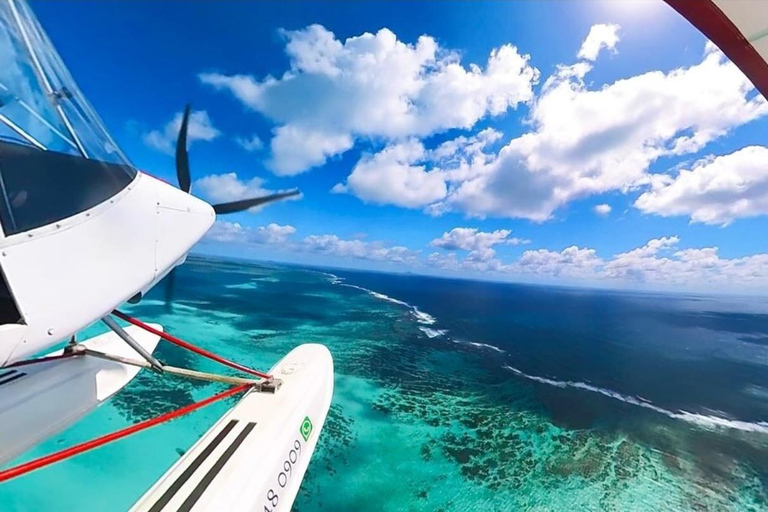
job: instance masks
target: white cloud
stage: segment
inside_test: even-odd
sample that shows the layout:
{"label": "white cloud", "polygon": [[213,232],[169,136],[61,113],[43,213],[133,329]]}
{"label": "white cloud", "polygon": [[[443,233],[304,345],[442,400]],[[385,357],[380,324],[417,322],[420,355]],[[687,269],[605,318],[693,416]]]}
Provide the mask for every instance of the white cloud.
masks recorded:
{"label": "white cloud", "polygon": [[[261,197],[276,193],[277,191],[264,188],[265,181],[259,177],[255,177],[247,181],[241,181],[235,172],[216,175],[209,175],[197,180],[193,183],[193,190],[200,191],[202,195],[213,203],[224,203],[243,199]],[[259,210],[265,206],[260,206],[248,210],[255,212]],[[294,200],[302,198],[300,195],[285,199],[288,200]]]}
{"label": "white cloud", "polygon": [[368,242],[358,239],[347,240],[339,238],[337,235],[326,234],[322,235],[311,235],[304,238],[301,249],[307,251],[321,253],[339,257],[378,261],[386,261],[400,263],[416,264],[418,260],[418,252],[414,251],[403,246],[388,246],[382,242]]}
{"label": "white cloud", "polygon": [[593,207],[593,209],[595,213],[601,216],[605,216],[609,215],[612,210],[611,206],[607,204],[599,204]]}
{"label": "white cloud", "polygon": [[[447,255],[432,253],[427,259],[426,263],[431,266],[446,269],[465,269],[479,271],[499,271],[503,270],[503,264],[496,258],[495,245],[509,245],[513,246],[530,243],[530,240],[514,237],[510,239],[511,230],[498,230],[490,232],[483,232],[476,228],[455,228],[448,232],[444,232],[440,237],[430,241],[430,246],[438,247],[451,252]],[[460,261],[454,251],[467,251],[468,253],[464,259]]]}
{"label": "white cloud", "polygon": [[474,251],[486,249],[498,244],[517,245],[530,243],[529,240],[517,238],[508,238],[511,233],[511,230],[498,230],[491,232],[483,232],[476,228],[463,228],[457,227],[448,232],[443,233],[441,237],[431,241],[430,245],[434,247],[439,247],[448,250],[461,250]]}
{"label": "white cloud", "polygon": [[350,149],[354,143],[353,139],[348,133],[341,133],[325,132],[321,130],[312,130],[301,126],[291,125],[285,125],[275,129],[271,145],[272,156],[268,162],[268,166],[275,174],[285,176],[298,174],[310,168],[324,164],[329,157],[342,153]]}
{"label": "white cloud", "polygon": [[207,85],[230,92],[245,105],[278,124],[271,144],[272,154],[271,167],[277,174],[295,174],[322,164],[329,158],[350,149],[356,139],[380,139],[397,142],[413,136],[421,137],[455,128],[469,129],[486,116],[497,116],[533,98],[532,85],[538,80],[538,71],[528,64],[529,57],[508,44],[492,50],[484,68],[474,64],[462,66],[459,55],[440,47],[430,36],[421,36],[414,45],[400,41],[393,32],[385,28],[375,34],[367,33],[341,41],[321,25],[313,25],[301,30],[283,32],[291,68],[279,78],[267,77],[262,80],[247,75],[201,74],[199,79]]}
{"label": "white cloud", "polygon": [[675,178],[665,175],[653,181],[651,189],[639,196],[634,205],[645,213],[653,213],[663,216],[687,215],[695,222],[726,225],[738,218],[755,216],[768,214],[768,148],[760,146],[751,146],[727,155],[703,160],[690,170],[681,170]]}
{"label": "white cloud", "polygon": [[257,152],[264,148],[264,144],[260,137],[256,134],[254,134],[249,137],[237,137],[235,140],[238,145],[248,152]]}
{"label": "white cloud", "polygon": [[699,64],[665,73],[656,71],[620,80],[597,89],[589,89],[583,77],[592,67],[585,62],[569,67],[562,67],[546,81],[531,110],[532,131],[510,141],[495,158],[473,166],[449,193],[448,198],[435,207],[437,211],[459,210],[474,216],[520,217],[538,221],[549,220],[557,209],[576,199],[615,190],[624,192],[651,183],[654,175],[648,173],[649,165],[662,156],[694,153],[732,129],[768,113],[768,104],[762,96],[751,94],[754,89],[750,81],[713,46],[708,43],[703,59]]}
{"label": "white cloud", "polygon": [[[509,239],[489,232],[486,237],[444,236],[437,239],[433,246],[449,249],[449,252],[434,252],[422,259],[419,251],[398,245],[389,245],[379,241],[368,242],[358,238],[344,239],[332,234],[311,235],[296,241],[291,240],[296,231],[293,226],[274,224],[253,228],[231,222],[217,221],[206,236],[208,240],[220,242],[278,246],[282,249],[320,254],[334,257],[397,263],[412,269],[422,265],[451,272],[491,272],[508,275],[514,278],[532,277],[540,280],[618,286],[636,286],[640,284],[661,289],[687,290],[691,289],[729,291],[763,290],[768,284],[768,252],[734,258],[721,258],[717,247],[707,247],[676,249],[681,242],[677,236],[662,237],[650,240],[643,246],[606,258],[600,257],[595,249],[573,245],[560,251],[545,249],[527,250],[517,259],[507,264],[496,258],[492,247]],[[457,251],[451,248],[468,251],[466,257],[460,258]]]}
{"label": "white cloud", "polygon": [[446,197],[447,189],[444,176],[439,170],[425,171],[425,166],[417,164],[424,161],[426,157],[423,145],[417,141],[412,139],[405,142],[388,146],[378,153],[364,157],[356,164],[345,185],[338,184],[333,190],[337,192],[344,190],[349,191],[364,201],[382,204],[391,204],[408,208],[422,207]]}
{"label": "white cloud", "polygon": [[521,273],[543,275],[547,276],[588,277],[592,276],[598,266],[602,264],[602,260],[597,255],[594,249],[571,246],[559,252],[542,249],[525,251],[517,261],[506,267],[505,271],[512,273]]}
{"label": "white cloud", "polygon": [[247,238],[248,228],[244,227],[240,224],[225,221],[217,220],[206,234],[205,238],[209,240],[221,242],[245,242]]}
{"label": "white cloud", "polygon": [[427,257],[426,262],[428,266],[445,269],[446,270],[457,270],[461,267],[461,263],[458,259],[456,252],[446,253],[433,252]]}
{"label": "white cloud", "polygon": [[501,133],[489,128],[471,137],[461,136],[444,142],[432,150],[426,150],[421,142],[412,138],[403,142],[390,144],[376,154],[363,156],[356,165],[344,184],[338,184],[331,190],[336,193],[349,192],[365,201],[380,204],[391,204],[408,208],[415,208],[427,206],[445,198],[448,192],[448,182],[465,179],[468,173],[472,173],[472,167],[485,163],[489,157],[483,150],[500,139]]}
{"label": "white cloud", "polygon": [[[515,278],[533,278],[538,280],[616,286],[649,286],[656,289],[730,291],[762,290],[768,283],[768,254],[764,253],[735,258],[720,258],[718,247],[690,248],[675,250],[681,241],[674,235],[650,240],[643,246],[606,258],[601,257],[594,248],[571,246],[560,251],[545,249],[527,250],[516,260],[505,264],[492,256],[485,256],[483,251],[472,251],[463,260],[458,257],[456,252],[430,254],[424,261],[428,266],[454,272],[469,270],[509,275]],[[471,245],[458,243],[464,248]]]}
{"label": "white cloud", "polygon": [[608,277],[640,281],[645,281],[670,264],[671,260],[665,257],[659,257],[659,253],[668,251],[679,242],[679,238],[675,236],[651,239],[646,245],[627,252],[615,255],[603,268],[604,275]]}
{"label": "white cloud", "polygon": [[691,248],[673,251],[680,241],[675,235],[651,240],[645,245],[605,260],[599,257],[594,249],[572,246],[560,252],[543,249],[525,252],[517,261],[502,267],[503,272],[518,275],[535,275],[540,277],[571,278],[585,282],[618,285],[635,285],[642,283],[657,288],[744,291],[748,289],[761,289],[768,285],[768,254],[764,253],[736,258],[720,258],[717,247]]}
{"label": "white cloud", "polygon": [[261,226],[256,228],[252,228],[236,223],[218,220],[214,224],[206,235],[207,239],[220,242],[249,243],[260,245],[267,244],[273,245],[280,244],[286,244],[290,236],[294,234],[296,230],[292,225],[279,225],[275,223],[271,223],[266,226]]}
{"label": "white cloud", "polygon": [[254,240],[258,243],[273,244],[285,243],[289,236],[295,233],[296,229],[292,226],[288,225],[279,225],[275,223],[271,223],[266,226],[259,227],[254,231],[253,236]]}
{"label": "white cloud", "polygon": [[[143,134],[143,140],[146,145],[167,154],[171,155],[175,153],[176,142],[183,115],[180,111],[160,130],[153,130],[147,133]],[[191,111],[189,119],[187,137],[188,146],[197,141],[212,141],[220,136],[221,132],[213,126],[211,121],[206,111]]]}
{"label": "white cloud", "polygon": [[349,239],[343,239],[333,234],[311,235],[297,241],[292,240],[292,236],[297,232],[296,228],[290,225],[281,225],[274,223],[254,228],[237,223],[217,220],[206,235],[207,240],[216,242],[261,245],[275,245],[282,249],[294,252],[305,252],[316,253],[334,257],[415,265],[419,264],[419,252],[403,246],[392,246],[380,241],[369,242],[362,240],[365,234],[358,234],[357,238]]}
{"label": "white cloud", "polygon": [[618,32],[620,28],[617,24],[597,24],[592,26],[577,55],[578,58],[591,61],[595,61],[603,48],[615,52],[616,45],[619,41]]}

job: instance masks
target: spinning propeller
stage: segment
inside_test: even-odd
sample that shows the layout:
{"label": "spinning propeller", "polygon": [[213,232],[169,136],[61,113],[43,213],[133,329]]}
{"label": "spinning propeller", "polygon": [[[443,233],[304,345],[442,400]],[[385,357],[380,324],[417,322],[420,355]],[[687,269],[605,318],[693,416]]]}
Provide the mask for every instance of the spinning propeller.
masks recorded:
{"label": "spinning propeller", "polygon": [[[188,103],[185,108],[176,144],[176,169],[179,188],[187,193],[191,193],[191,179],[187,146],[188,124],[191,111],[191,107]],[[298,189],[259,197],[244,199],[211,205],[217,215],[241,212],[248,209],[275,201],[294,196],[300,193]],[[175,268],[165,277],[165,298],[167,306],[170,307],[172,302],[175,280]]]}
{"label": "spinning propeller", "polygon": [[[176,148],[176,163],[177,177],[180,189],[188,193],[191,191],[191,182],[188,153],[187,152],[187,141],[188,125],[191,106],[188,104],[185,108],[178,136]],[[295,189],[291,191],[277,193],[265,196],[222,203],[212,205],[216,214],[225,214],[234,213],[242,211],[271,202],[300,194],[299,190]]]}

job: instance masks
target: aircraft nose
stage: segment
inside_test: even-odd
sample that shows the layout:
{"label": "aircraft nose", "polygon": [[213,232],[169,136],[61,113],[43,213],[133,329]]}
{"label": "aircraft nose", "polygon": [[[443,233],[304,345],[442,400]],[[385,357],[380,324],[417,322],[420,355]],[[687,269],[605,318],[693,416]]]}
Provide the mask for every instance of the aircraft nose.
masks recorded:
{"label": "aircraft nose", "polygon": [[207,232],[215,220],[215,213],[211,205],[177,188],[155,179],[157,187],[157,203],[156,207],[157,219],[155,276],[164,275],[168,269],[178,263],[189,251]]}

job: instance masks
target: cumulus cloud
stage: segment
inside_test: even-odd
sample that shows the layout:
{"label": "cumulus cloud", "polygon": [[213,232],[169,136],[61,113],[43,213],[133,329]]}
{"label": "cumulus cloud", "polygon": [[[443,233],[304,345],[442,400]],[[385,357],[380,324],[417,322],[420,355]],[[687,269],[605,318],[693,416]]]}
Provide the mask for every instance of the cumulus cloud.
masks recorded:
{"label": "cumulus cloud", "polygon": [[345,185],[340,184],[334,187],[335,191],[350,191],[364,201],[382,204],[391,204],[408,208],[422,207],[446,197],[447,189],[445,178],[439,170],[426,171],[422,163],[427,156],[424,147],[419,141],[412,139],[405,142],[388,146],[376,154],[363,157],[355,166]]}
{"label": "cumulus cloud", "polygon": [[234,140],[238,145],[248,152],[257,152],[264,148],[264,144],[260,137],[256,134],[254,134],[249,137],[238,137]]}
{"label": "cumulus cloud", "polygon": [[259,79],[249,75],[229,75],[218,73],[203,73],[199,77],[202,82],[217,89],[228,91],[249,108],[262,114],[277,124],[271,144],[272,156],[269,164],[274,172],[285,175],[296,174],[323,163],[329,158],[350,149],[359,138],[398,142],[411,137],[422,137],[454,128],[470,129],[483,117],[500,115],[533,98],[532,85],[538,81],[538,71],[529,65],[529,56],[520,54],[516,47],[508,44],[492,50],[484,67],[474,64],[463,66],[458,54],[441,47],[431,36],[422,36],[414,43],[401,42],[391,30],[384,28],[374,34],[368,33],[342,40],[320,25],[312,25],[300,31],[282,31],[291,68],[281,76]]}
{"label": "cumulus cloud", "polygon": [[[678,248],[681,241],[676,235],[652,239],[642,246],[605,258],[600,256],[595,249],[573,245],[560,250],[540,249],[527,250],[515,260],[505,263],[494,256],[492,247],[509,239],[501,234],[477,232],[477,237],[451,236],[452,231],[435,240],[432,246],[447,249],[421,258],[420,252],[401,245],[390,245],[380,241],[367,242],[359,238],[345,239],[333,234],[310,235],[298,240],[293,239],[297,229],[289,225],[270,224],[254,228],[228,221],[217,221],[206,236],[209,241],[275,246],[281,248],[342,258],[397,263],[413,268],[423,265],[451,272],[491,272],[516,278],[526,277],[547,280],[556,279],[593,284],[598,283],[622,286],[643,284],[658,288],[725,290],[763,289],[768,283],[768,252],[732,258],[720,257],[718,247],[700,247]],[[467,251],[462,258],[459,251]]]}
{"label": "cumulus cloud", "polygon": [[288,242],[289,237],[295,233],[296,229],[290,225],[279,225],[275,223],[271,223],[266,226],[262,226],[254,228],[249,227],[236,223],[218,220],[214,224],[206,235],[206,239],[219,242],[250,243],[259,245],[268,244],[284,244]]}
{"label": "cumulus cloud", "polygon": [[559,252],[542,249],[525,251],[517,261],[505,268],[506,272],[515,273],[533,274],[557,277],[561,276],[576,277],[591,277],[598,266],[602,264],[602,260],[597,256],[595,250],[576,246],[571,246]]}
{"label": "cumulus cloud", "polygon": [[459,260],[455,252],[448,253],[432,252],[426,259],[426,265],[447,270],[456,270],[460,269],[462,264]]}
{"label": "cumulus cloud", "polygon": [[501,133],[489,128],[473,136],[461,136],[444,142],[432,150],[426,150],[423,144],[414,138],[398,143],[389,144],[377,153],[363,156],[358,162],[344,184],[338,184],[333,188],[333,192],[350,192],[364,201],[379,204],[391,204],[407,208],[416,208],[428,206],[446,198],[449,183],[464,179],[473,172],[472,168],[486,162],[491,157],[484,152],[485,148],[501,138]]}
{"label": "cumulus cloud", "polygon": [[[153,130],[143,134],[143,140],[146,145],[161,152],[171,155],[175,153],[176,142],[183,115],[183,112],[178,112],[171,121],[169,121],[161,130]],[[196,141],[211,141],[217,138],[221,135],[220,131],[214,127],[206,111],[191,111],[188,126],[187,141],[189,146]]]}
{"label": "cumulus cloud", "polygon": [[634,205],[643,212],[667,216],[688,215],[692,221],[713,224],[726,225],[738,218],[755,216],[768,214],[768,148],[760,146],[750,146],[727,155],[706,159],[697,163],[693,169],[680,171],[676,177],[662,175],[652,182],[652,188],[638,197]]}
{"label": "cumulus cloud", "polygon": [[352,136],[346,133],[325,132],[321,130],[313,130],[302,126],[286,125],[275,129],[271,145],[272,156],[268,162],[268,166],[277,175],[293,175],[301,173],[310,168],[324,164],[329,157],[342,153],[350,149],[354,144]]}
{"label": "cumulus cloud", "polygon": [[495,245],[500,244],[517,245],[531,243],[528,240],[515,237],[510,239],[511,230],[498,230],[490,232],[483,232],[476,228],[463,228],[457,227],[448,232],[443,233],[442,236],[431,241],[430,245],[434,247],[439,247],[448,250],[460,250],[475,251],[489,248]]}
{"label": "cumulus cloud", "polygon": [[592,26],[577,55],[578,59],[583,59],[591,61],[595,61],[603,48],[615,52],[615,48],[619,40],[619,25],[613,24],[597,24]]}
{"label": "cumulus cloud", "polygon": [[[528,250],[515,260],[505,263],[494,257],[484,258],[473,251],[461,259],[456,251],[431,253],[424,261],[427,266],[453,272],[460,272],[469,270],[509,275],[513,278],[532,278],[544,280],[554,280],[594,284],[599,283],[614,286],[636,286],[640,284],[657,288],[715,290],[731,290],[761,289],[768,284],[768,254],[763,253],[734,258],[721,258],[717,247],[704,247],[677,249],[681,240],[676,236],[667,236],[649,240],[645,245],[605,258],[599,255],[595,249],[573,245],[561,250],[539,249]],[[443,245],[471,247],[471,244],[440,242],[437,246]]]}
{"label": "cumulus cloud", "polygon": [[[449,251],[448,255],[433,252],[427,259],[428,265],[445,269],[456,269],[461,268],[480,271],[501,270],[503,266],[496,258],[496,253],[493,247],[497,245],[509,245],[513,246],[530,243],[530,240],[514,237],[510,238],[511,230],[497,230],[490,232],[483,232],[476,228],[463,228],[459,227],[443,233],[440,237],[431,241],[430,246],[439,248]],[[456,255],[455,251],[467,251],[468,253],[464,259],[460,261]]]}
{"label": "cumulus cloud", "polygon": [[[259,177],[255,177],[247,181],[240,180],[235,172],[223,174],[206,176],[197,180],[193,184],[193,190],[200,191],[204,197],[214,203],[221,203],[234,201],[242,199],[266,196],[279,191],[267,189],[263,186],[265,181]],[[262,205],[248,210],[254,212],[258,211],[266,205]],[[294,196],[285,200],[296,200],[302,196]]]}
{"label": "cumulus cloud", "polygon": [[338,257],[378,261],[414,264],[418,262],[418,252],[402,246],[389,246],[381,242],[368,242],[358,239],[346,240],[330,234],[311,235],[304,238],[301,246],[302,250],[326,254]]}
{"label": "cumulus cloud", "polygon": [[609,215],[612,210],[611,206],[607,204],[599,204],[593,207],[593,209],[595,213],[601,216],[605,216]]}
{"label": "cumulus cloud", "polygon": [[656,71],[620,80],[597,89],[590,89],[584,79],[592,65],[586,62],[560,68],[546,80],[540,95],[532,105],[530,119],[533,130],[511,141],[492,158],[474,165],[452,186],[446,199],[429,208],[437,213],[456,209],[476,217],[492,216],[524,218],[540,222],[550,219],[556,210],[573,200],[610,191],[630,191],[653,182],[656,177],[648,172],[649,165],[661,157],[695,153],[711,141],[726,134],[732,129],[768,113],[768,104],[762,96],[751,94],[754,89],[750,81],[711,44],[707,44],[701,63],[664,73]]}
{"label": "cumulus cloud", "polygon": [[418,264],[419,252],[403,246],[392,246],[380,241],[367,242],[359,238],[343,239],[333,234],[309,235],[300,240],[293,240],[292,236],[297,232],[296,228],[290,225],[282,225],[271,223],[265,226],[253,227],[246,226],[236,222],[217,220],[206,235],[207,240],[216,242],[261,245],[272,245],[295,252],[306,252],[317,253],[336,257],[383,262],[391,262],[412,265]]}
{"label": "cumulus cloud", "polygon": [[674,251],[680,240],[676,235],[651,240],[643,246],[605,259],[599,257],[594,249],[572,246],[559,252],[546,250],[527,251],[515,262],[502,268],[504,272],[520,275],[529,274],[550,277],[570,277],[592,282],[623,284],[649,284],[661,288],[677,287],[681,289],[693,288],[702,289],[742,289],[768,286],[768,254],[763,253],[735,258],[720,258],[718,247],[690,248]]}
{"label": "cumulus cloud", "polygon": [[[675,250],[680,241],[675,235],[651,240],[643,246],[605,259],[601,258],[594,249],[572,246],[558,252],[544,249],[526,251],[517,261],[504,265],[495,260],[494,270],[518,276],[529,275],[544,278],[568,278],[576,281],[623,286],[647,285],[653,288],[683,290],[690,289],[728,291],[763,290],[768,283],[768,253],[763,253],[732,258],[720,257],[718,247],[704,247]],[[463,262],[458,262],[458,267],[467,268]]]}

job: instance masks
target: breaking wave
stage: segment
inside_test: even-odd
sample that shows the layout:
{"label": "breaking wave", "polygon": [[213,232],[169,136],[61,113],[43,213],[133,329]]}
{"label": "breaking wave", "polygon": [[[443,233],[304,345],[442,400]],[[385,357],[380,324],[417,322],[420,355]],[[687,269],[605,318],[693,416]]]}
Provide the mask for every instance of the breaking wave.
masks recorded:
{"label": "breaking wave", "polygon": [[[331,284],[353,288],[364,292],[375,298],[402,306],[408,308],[415,319],[419,324],[423,324],[419,328],[427,337],[431,339],[445,336],[449,331],[446,329],[438,329],[427,327],[433,325],[437,322],[436,318],[429,314],[406,302],[366,288],[344,282],[344,279],[329,273],[321,273],[329,278]],[[462,345],[472,347],[483,350],[491,350],[502,354],[507,353],[500,348],[493,345],[477,342],[467,341],[448,338],[451,342]]]}
{"label": "breaking wave", "polygon": [[330,279],[331,284],[334,284],[361,290],[375,298],[409,308],[418,323],[426,325],[431,325],[436,323],[436,319],[431,315],[418,309],[417,307],[408,303],[357,285],[345,283],[343,279],[333,274],[323,273],[325,275]]}
{"label": "breaking wave", "polygon": [[655,405],[646,399],[639,397],[621,394],[615,391],[595,386],[582,382],[564,381],[526,374],[520,370],[506,364],[504,368],[523,378],[563,389],[568,388],[579,389],[595,393],[629,404],[651,410],[677,420],[682,420],[700,427],[709,429],[718,428],[725,428],[748,432],[754,432],[768,435],[768,422],[750,422],[694,413],[685,411],[671,411]]}
{"label": "breaking wave", "polygon": [[452,342],[460,345],[471,346],[480,349],[486,349],[494,351],[502,354],[506,354],[506,351],[496,346],[488,344],[477,342],[468,341],[457,339],[451,339]]}
{"label": "breaking wave", "polygon": [[493,345],[483,343],[468,341],[466,342],[462,342],[460,343],[464,343],[483,349],[489,349],[495,351],[499,353],[506,353],[505,351],[498,347]]}
{"label": "breaking wave", "polygon": [[443,336],[449,331],[445,329],[434,329],[426,327],[421,327],[420,325],[419,329],[430,339],[438,337]]}

